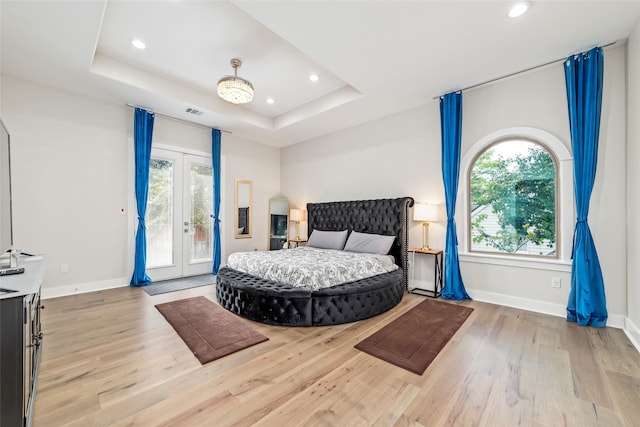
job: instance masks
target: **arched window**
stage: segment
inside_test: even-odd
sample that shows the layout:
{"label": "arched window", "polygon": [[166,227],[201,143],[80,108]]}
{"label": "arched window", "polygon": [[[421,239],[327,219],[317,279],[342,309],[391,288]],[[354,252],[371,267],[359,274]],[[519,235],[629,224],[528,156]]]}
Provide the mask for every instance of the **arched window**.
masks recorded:
{"label": "arched window", "polygon": [[557,163],[553,155],[541,144],[533,140],[520,138],[510,138],[493,143],[480,152],[470,166],[468,174],[469,202],[468,216],[469,251],[517,255],[540,256],[553,258],[557,257],[556,245],[557,239],[557,215],[556,211],[558,196],[557,175]]}

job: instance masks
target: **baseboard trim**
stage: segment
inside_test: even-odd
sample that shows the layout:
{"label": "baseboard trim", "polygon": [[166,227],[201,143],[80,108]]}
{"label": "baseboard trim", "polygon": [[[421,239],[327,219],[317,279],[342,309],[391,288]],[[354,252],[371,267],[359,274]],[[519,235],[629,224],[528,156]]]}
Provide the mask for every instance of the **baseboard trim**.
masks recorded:
{"label": "baseboard trim", "polygon": [[640,328],[636,325],[627,317],[626,320],[624,331],[627,336],[636,349],[640,352]]}
{"label": "baseboard trim", "polygon": [[[468,294],[475,300],[516,308],[559,317],[566,318],[566,306],[562,304],[552,303],[524,298],[488,292],[479,290],[467,289]],[[627,318],[623,316],[610,314],[607,322],[607,326],[626,330]]]}
{"label": "baseboard trim", "polygon": [[104,290],[129,286],[129,279],[125,278],[120,278],[118,279],[113,279],[109,280],[83,283],[63,286],[51,287],[43,287],[41,290],[41,298],[44,299],[55,298]]}

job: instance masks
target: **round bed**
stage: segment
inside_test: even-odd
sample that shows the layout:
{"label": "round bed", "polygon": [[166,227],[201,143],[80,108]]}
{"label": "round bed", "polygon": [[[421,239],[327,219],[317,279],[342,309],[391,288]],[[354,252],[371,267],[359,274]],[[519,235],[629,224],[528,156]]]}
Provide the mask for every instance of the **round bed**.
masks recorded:
{"label": "round bed", "polygon": [[270,324],[288,326],[315,326],[348,323],[368,318],[389,310],[400,302],[407,287],[408,208],[414,205],[411,197],[400,198],[307,204],[309,236],[314,229],[326,231],[338,231],[345,230],[397,236],[390,252],[399,268],[391,272],[315,291],[298,288],[253,276],[225,266],[218,271],[216,282],[216,297],[221,306],[230,311],[252,320]]}

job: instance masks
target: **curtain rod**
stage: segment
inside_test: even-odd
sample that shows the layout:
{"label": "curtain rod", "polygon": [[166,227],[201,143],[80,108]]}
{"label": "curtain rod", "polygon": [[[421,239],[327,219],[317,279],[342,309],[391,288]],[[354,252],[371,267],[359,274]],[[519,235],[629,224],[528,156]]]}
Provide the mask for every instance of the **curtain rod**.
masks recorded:
{"label": "curtain rod", "polygon": [[[568,55],[567,57],[550,61],[542,64],[508,74],[466,87],[452,92],[460,92],[467,91],[473,89],[511,77],[517,75],[524,73],[556,63],[565,61],[565,60],[572,55]],[[615,41],[601,46],[603,49],[609,47],[618,43],[618,41]],[[438,99],[444,96],[446,94],[442,94],[431,98],[434,100]]]}
{"label": "curtain rod", "polygon": [[[148,108],[136,105],[125,103],[126,106],[134,108],[138,108],[143,109],[153,114],[169,118],[178,121],[182,122],[196,126],[208,129],[215,129],[212,127],[201,124],[191,121],[179,118],[163,113],[152,110]],[[215,128],[219,130],[224,133],[232,134],[232,132],[226,130]]]}

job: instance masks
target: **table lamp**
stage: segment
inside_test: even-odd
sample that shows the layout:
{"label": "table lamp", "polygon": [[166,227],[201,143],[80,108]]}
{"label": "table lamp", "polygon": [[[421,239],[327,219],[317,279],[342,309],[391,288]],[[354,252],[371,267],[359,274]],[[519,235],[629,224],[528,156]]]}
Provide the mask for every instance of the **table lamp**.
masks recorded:
{"label": "table lamp", "polygon": [[429,222],[438,222],[439,206],[435,204],[415,203],[413,211],[413,220],[422,222],[423,228],[423,243],[422,250],[430,250],[428,233],[429,229]]}
{"label": "table lamp", "polygon": [[300,240],[299,233],[299,223],[304,220],[304,211],[300,209],[291,209],[290,212],[289,216],[290,221],[294,221],[296,224],[296,235],[295,240]]}

